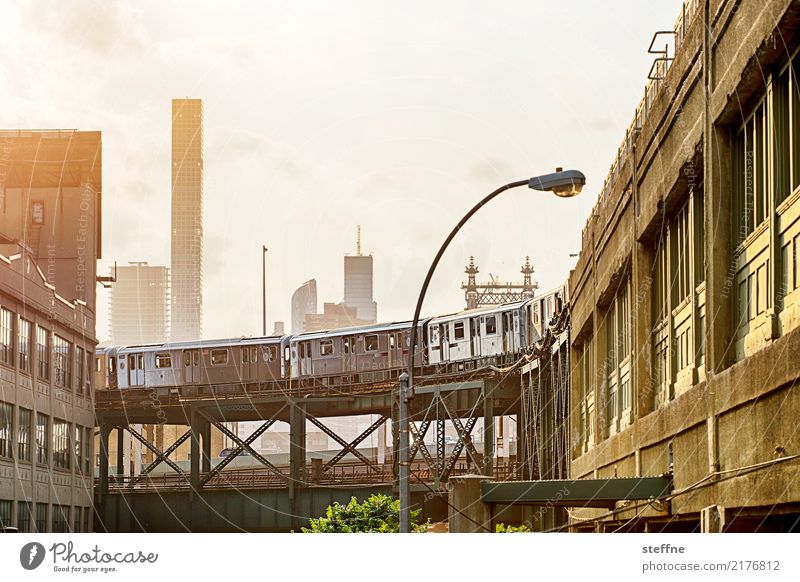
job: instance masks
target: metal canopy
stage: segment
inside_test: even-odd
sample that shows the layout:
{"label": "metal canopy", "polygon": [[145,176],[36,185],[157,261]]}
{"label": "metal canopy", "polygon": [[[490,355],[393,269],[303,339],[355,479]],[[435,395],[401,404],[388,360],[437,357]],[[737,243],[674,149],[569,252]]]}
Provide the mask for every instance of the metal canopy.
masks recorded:
{"label": "metal canopy", "polygon": [[481,500],[486,503],[536,505],[546,505],[566,507],[606,507],[613,508],[616,502],[621,500],[662,499],[669,494],[672,480],[668,477],[651,477],[562,480],[501,482],[486,481],[481,484]]}

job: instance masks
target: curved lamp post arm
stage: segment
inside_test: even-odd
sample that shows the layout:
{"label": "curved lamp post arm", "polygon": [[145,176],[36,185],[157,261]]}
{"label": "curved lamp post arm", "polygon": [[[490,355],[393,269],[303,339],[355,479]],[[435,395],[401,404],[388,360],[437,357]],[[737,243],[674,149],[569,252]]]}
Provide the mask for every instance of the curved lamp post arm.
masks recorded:
{"label": "curved lamp post arm", "polygon": [[442,245],[434,259],[428,271],[418,297],[417,301],[411,330],[409,360],[408,367],[408,383],[409,391],[413,391],[413,379],[417,334],[418,325],[423,302],[429,285],[436,268],[445,251],[458,232],[473,215],[491,200],[503,192],[513,188],[529,185],[530,180],[521,180],[504,185],[488,195],[473,207],[460,221],[450,233]]}

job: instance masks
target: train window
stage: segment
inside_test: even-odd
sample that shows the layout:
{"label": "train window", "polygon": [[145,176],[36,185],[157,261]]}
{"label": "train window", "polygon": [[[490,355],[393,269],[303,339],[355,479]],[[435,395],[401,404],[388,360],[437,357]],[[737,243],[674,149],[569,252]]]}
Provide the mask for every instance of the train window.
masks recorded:
{"label": "train window", "polygon": [[132,354],[131,353],[128,357],[129,363],[129,370],[135,370],[136,368],[136,355]]}
{"label": "train window", "polygon": [[332,340],[321,340],[319,346],[321,356],[328,356],[333,355],[334,349]]}
{"label": "train window", "polygon": [[351,349],[350,343],[350,339],[349,337],[345,337],[343,341],[343,351],[345,354],[349,354]]}
{"label": "train window", "polygon": [[490,316],[487,316],[485,320],[486,322],[486,331],[487,335],[491,334],[495,334],[497,330],[496,325],[496,320],[494,315]]}
{"label": "train window", "polygon": [[110,358],[109,359],[109,370],[112,375],[116,372],[116,358],[112,357]]}
{"label": "train window", "polygon": [[299,355],[301,359],[305,357],[305,344],[302,342],[300,342],[299,345]]}
{"label": "train window", "polygon": [[394,349],[395,347],[395,336],[394,334],[390,334],[389,337],[389,347],[390,349]]}
{"label": "train window", "polygon": [[[265,361],[269,362],[278,360],[278,346],[268,346],[265,352]],[[288,353],[288,347],[287,349],[287,355]]]}
{"label": "train window", "polygon": [[253,364],[258,362],[258,351],[256,347],[252,347],[251,349],[250,347],[250,360]]}
{"label": "train window", "polygon": [[372,334],[370,335],[366,335],[364,338],[365,351],[369,352],[370,351],[378,351],[378,334]]}
{"label": "train window", "polygon": [[211,365],[223,365],[228,363],[228,353],[227,349],[216,349],[211,351]]}
{"label": "train window", "polygon": [[248,348],[242,348],[241,353],[242,351],[242,363],[249,363],[250,361],[249,352]]}
{"label": "train window", "polygon": [[184,366],[189,367],[191,364],[190,358],[191,358],[190,352],[186,351],[185,353],[184,351]]}
{"label": "train window", "polygon": [[101,372],[102,370],[101,358],[99,357],[95,357],[95,371],[97,372]]}
{"label": "train window", "polygon": [[454,322],[454,340],[463,340],[465,336],[464,326],[464,322]]}
{"label": "train window", "polygon": [[171,358],[170,354],[156,354],[155,361],[155,368],[169,368],[172,366],[171,362]]}
{"label": "train window", "polygon": [[138,355],[138,365],[139,369],[144,370],[145,368],[144,362],[144,358],[143,354],[139,354],[141,355]]}

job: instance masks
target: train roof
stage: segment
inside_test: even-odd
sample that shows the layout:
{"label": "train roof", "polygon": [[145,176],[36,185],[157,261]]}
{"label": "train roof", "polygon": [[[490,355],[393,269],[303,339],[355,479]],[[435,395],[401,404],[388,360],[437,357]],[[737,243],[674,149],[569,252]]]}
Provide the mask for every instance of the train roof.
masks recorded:
{"label": "train roof", "polygon": [[[389,331],[399,331],[411,328],[411,321],[403,321],[381,324],[374,324],[363,326],[359,326],[312,332],[297,334],[292,337],[292,341],[298,340],[302,341],[332,337]],[[421,319],[420,324],[423,324]]]}
{"label": "train roof", "polygon": [[521,307],[529,300],[510,303],[483,307],[461,311],[435,317],[430,320],[433,321],[440,322],[471,317],[484,314],[504,312],[510,310]]}
{"label": "train roof", "polygon": [[172,342],[117,346],[118,353],[122,353],[160,351],[166,351],[176,349],[211,348],[220,347],[243,346],[269,344],[279,344],[283,336],[259,336],[255,337],[242,337],[222,339],[216,339],[193,341]]}

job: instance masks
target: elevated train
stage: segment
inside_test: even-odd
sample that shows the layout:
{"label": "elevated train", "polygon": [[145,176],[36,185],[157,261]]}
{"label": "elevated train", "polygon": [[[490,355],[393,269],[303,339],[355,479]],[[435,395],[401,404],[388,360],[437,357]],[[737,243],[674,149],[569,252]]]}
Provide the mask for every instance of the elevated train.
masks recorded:
{"label": "elevated train", "polygon": [[[329,385],[375,382],[397,378],[407,366],[410,347],[411,321],[404,321],[290,335],[105,347],[96,350],[96,387],[108,389],[129,389],[196,384],[221,384],[254,383],[289,380],[300,385],[316,382]],[[532,348],[541,339],[550,320],[560,312],[568,298],[566,284],[525,301],[470,310],[424,319],[419,322],[415,360],[427,373],[455,372],[479,368],[484,365],[510,363]]]}

